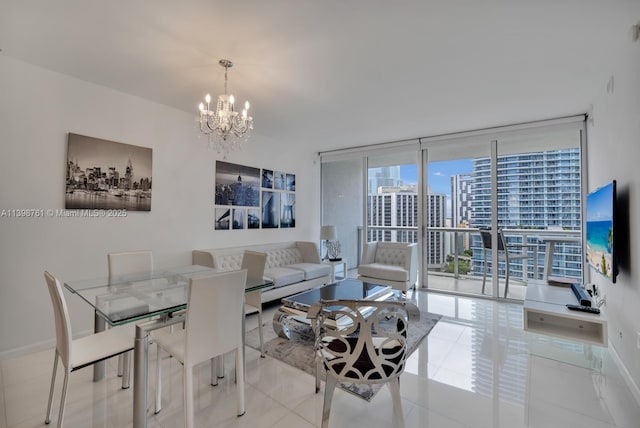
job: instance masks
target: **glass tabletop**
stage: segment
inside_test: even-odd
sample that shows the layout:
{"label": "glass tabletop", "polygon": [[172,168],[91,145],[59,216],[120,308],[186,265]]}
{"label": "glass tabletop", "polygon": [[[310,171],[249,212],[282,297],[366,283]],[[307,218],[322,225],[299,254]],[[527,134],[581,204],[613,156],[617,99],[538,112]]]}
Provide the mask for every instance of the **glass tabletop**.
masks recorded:
{"label": "glass tabletop", "polygon": [[351,300],[389,300],[394,294],[392,287],[364,282],[353,279],[346,279],[336,283],[313,289],[291,296],[283,298],[282,302],[284,306],[304,311],[306,312],[312,304],[321,300],[338,300],[342,299]]}
{"label": "glass tabletop", "polygon": [[[164,270],[158,270],[108,278],[103,278],[66,282],[65,287],[71,292],[76,294],[93,307],[98,314],[108,323],[112,325],[119,325],[186,308],[189,279],[221,272],[217,269],[195,265],[187,266]],[[261,280],[253,278],[248,278],[244,292],[249,292],[263,289],[273,285],[272,281],[268,279]]]}

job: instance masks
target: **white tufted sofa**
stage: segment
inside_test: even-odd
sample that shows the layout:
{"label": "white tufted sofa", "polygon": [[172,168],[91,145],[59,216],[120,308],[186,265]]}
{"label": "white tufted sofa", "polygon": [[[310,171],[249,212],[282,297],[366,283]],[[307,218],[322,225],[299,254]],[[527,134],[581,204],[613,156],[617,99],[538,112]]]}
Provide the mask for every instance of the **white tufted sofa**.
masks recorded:
{"label": "white tufted sofa", "polygon": [[415,286],[417,279],[417,268],[418,264],[417,255],[417,244],[390,242],[370,242],[365,245],[363,253],[362,261],[358,268],[358,279],[365,282],[387,285],[404,292]]}
{"label": "white tufted sofa", "polygon": [[267,255],[264,276],[274,281],[274,286],[263,290],[261,297],[262,303],[275,300],[329,283],[330,282],[331,266],[321,263],[317,245],[312,242],[297,241],[293,242],[216,249],[192,250],[192,264],[197,265],[207,266],[226,271],[240,270],[244,251],[249,250],[266,253]]}

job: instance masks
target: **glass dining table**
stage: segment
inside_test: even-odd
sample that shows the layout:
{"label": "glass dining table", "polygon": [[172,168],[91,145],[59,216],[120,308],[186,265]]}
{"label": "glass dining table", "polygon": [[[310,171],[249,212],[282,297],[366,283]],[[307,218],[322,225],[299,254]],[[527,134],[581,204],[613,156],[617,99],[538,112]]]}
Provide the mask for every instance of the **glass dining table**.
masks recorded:
{"label": "glass dining table", "polygon": [[[65,286],[71,293],[76,294],[93,308],[95,313],[95,323],[94,328],[95,332],[103,331],[107,325],[117,326],[136,322],[134,345],[133,428],[147,428],[148,361],[149,333],[154,330],[175,324],[184,322],[185,314],[183,310],[187,308],[188,283],[191,278],[210,275],[221,272],[217,269],[194,265],[163,270],[156,270],[117,277],[92,279],[66,282]],[[266,279],[247,278],[245,293],[260,290],[265,290],[273,286],[273,281]],[[94,382],[104,377],[104,362],[94,365]]]}

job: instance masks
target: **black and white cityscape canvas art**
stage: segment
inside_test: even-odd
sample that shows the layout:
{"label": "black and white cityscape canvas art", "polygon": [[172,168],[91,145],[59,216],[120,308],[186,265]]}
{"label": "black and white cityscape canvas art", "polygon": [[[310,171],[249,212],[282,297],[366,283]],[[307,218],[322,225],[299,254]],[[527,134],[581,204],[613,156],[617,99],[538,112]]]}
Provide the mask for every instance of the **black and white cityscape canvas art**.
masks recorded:
{"label": "black and white cityscape canvas art", "polygon": [[216,161],[215,186],[215,205],[226,205],[256,207],[260,207],[260,169],[221,161]]}
{"label": "black and white cityscape canvas art", "polygon": [[231,219],[230,217],[231,213],[231,208],[215,208],[215,230],[229,230],[230,223]]}
{"label": "black and white cityscape canvas art", "polygon": [[274,175],[273,170],[266,169],[262,169],[262,188],[271,189],[273,189],[273,179]]}
{"label": "black and white cityscape canvas art", "polygon": [[260,209],[254,209],[251,208],[247,209],[247,228],[250,229],[259,229],[260,227]]}
{"label": "black and white cityscape canvas art", "polygon": [[296,175],[290,173],[264,168],[258,168],[230,163],[222,161],[216,161],[215,182],[215,230],[229,230],[291,228],[295,227],[296,220],[295,205]]}
{"label": "black and white cityscape canvas art", "polygon": [[279,226],[280,193],[271,191],[262,191],[262,228],[278,228]]}
{"label": "black and white cityscape canvas art", "polygon": [[280,220],[280,228],[290,228],[295,227],[295,193],[286,192],[281,193]]}
{"label": "black and white cityscape canvas art", "polygon": [[233,208],[233,212],[232,229],[243,229],[245,228],[244,223],[245,225],[245,215],[246,209],[244,208]]}
{"label": "black and white cityscape canvas art", "polygon": [[286,188],[286,178],[287,174],[283,172],[277,171],[275,172],[274,173],[274,189],[279,190],[285,190]]}
{"label": "black and white cityscape canvas art", "polygon": [[152,149],[138,146],[69,133],[67,144],[65,209],[124,209],[132,211],[150,211],[152,191]]}
{"label": "black and white cityscape canvas art", "polygon": [[286,190],[291,192],[294,191],[295,191],[295,174],[287,174],[286,177]]}

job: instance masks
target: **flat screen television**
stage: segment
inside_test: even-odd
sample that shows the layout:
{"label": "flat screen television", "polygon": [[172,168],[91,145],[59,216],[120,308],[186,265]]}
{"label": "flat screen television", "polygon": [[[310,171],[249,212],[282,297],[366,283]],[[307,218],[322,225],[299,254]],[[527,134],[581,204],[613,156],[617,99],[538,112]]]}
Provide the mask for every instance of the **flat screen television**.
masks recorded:
{"label": "flat screen television", "polygon": [[616,181],[614,180],[588,194],[586,200],[586,253],[588,263],[593,270],[615,282],[617,274],[617,267],[615,246],[616,212]]}

